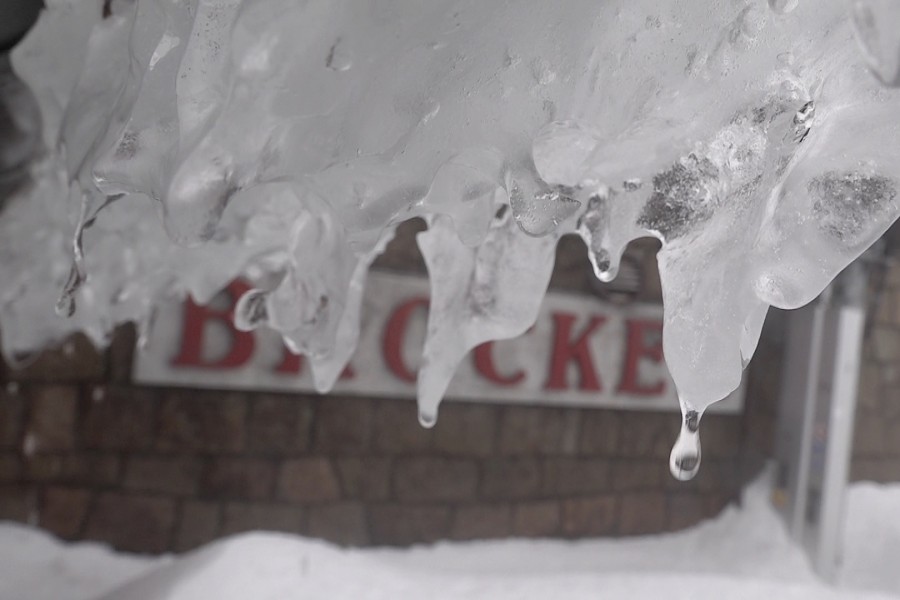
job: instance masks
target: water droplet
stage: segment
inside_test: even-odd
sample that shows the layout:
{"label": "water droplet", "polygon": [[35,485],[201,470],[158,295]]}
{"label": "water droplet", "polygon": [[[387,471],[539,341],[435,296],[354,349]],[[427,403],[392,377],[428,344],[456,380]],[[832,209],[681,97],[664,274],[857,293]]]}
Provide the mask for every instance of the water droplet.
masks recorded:
{"label": "water droplet", "polygon": [[591,195],[588,201],[587,208],[580,218],[577,227],[577,231],[584,241],[588,248],[588,255],[592,265],[595,276],[601,282],[608,283],[615,279],[619,270],[619,256],[610,252],[608,243],[609,237],[609,217],[610,213],[609,198],[606,194],[598,194]]}
{"label": "water droplet", "polygon": [[250,331],[267,322],[268,316],[268,310],[266,304],[267,292],[263,290],[255,289],[247,292],[240,298],[235,309],[234,323],[236,328],[241,331]]}
{"label": "water droplet", "polygon": [[897,25],[900,20],[900,3],[895,0],[854,0],[852,4],[852,18],[862,52],[873,74],[885,85],[891,87],[900,87],[900,29]]}
{"label": "water droplet", "polygon": [[799,0],[768,0],[769,7],[774,12],[778,14],[787,14],[795,10],[799,3]]}
{"label": "water droplet", "polygon": [[619,269],[618,265],[613,262],[612,257],[606,249],[601,249],[589,254],[594,270],[595,275],[600,282],[608,283],[612,281],[616,278]]}
{"label": "water droplet", "polygon": [[680,433],[674,445],[670,455],[670,471],[675,478],[681,481],[687,481],[693,478],[699,470],[702,454],[699,433],[700,413],[694,410],[688,410],[685,414]]}
{"label": "water droplet", "polygon": [[435,411],[434,413],[423,410],[420,410],[418,414],[418,419],[421,426],[427,429],[433,428],[437,422],[437,414]]}

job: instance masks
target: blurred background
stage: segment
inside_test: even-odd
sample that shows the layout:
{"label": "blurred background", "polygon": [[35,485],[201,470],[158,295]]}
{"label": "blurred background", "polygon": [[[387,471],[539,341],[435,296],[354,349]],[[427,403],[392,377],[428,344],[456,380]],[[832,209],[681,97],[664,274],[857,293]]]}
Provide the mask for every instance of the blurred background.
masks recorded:
{"label": "blurred background", "polygon": [[[429,431],[417,423],[412,384],[404,397],[208,389],[140,384],[133,379],[135,335],[130,327],[120,329],[110,350],[96,350],[80,337],[24,361],[24,368],[4,367],[0,419],[0,518],[36,524],[67,540],[95,539],[132,552],[186,551],[222,535],[253,529],[288,531],[353,545],[405,545],[432,541],[529,536],[553,537],[626,536],[673,531],[696,524],[738,500],[740,490],[775,453],[788,324],[785,314],[772,310],[758,353],[747,370],[743,403],[730,414],[708,414],[702,421],[703,463],[696,479],[679,483],[669,475],[668,457],[681,423],[675,402],[663,410],[554,406],[550,393],[546,402],[445,401],[437,425]],[[860,360],[857,409],[847,460],[850,480],[900,481],[900,402],[895,398],[900,370],[900,265],[872,268],[873,294]],[[632,303],[657,304],[660,293],[652,241],[630,249],[621,283],[596,284],[580,240],[567,237],[560,245],[551,290],[587,297],[596,312],[613,311]],[[413,234],[423,225],[412,220],[405,225],[375,268],[424,275]],[[209,368],[205,387],[216,387],[217,371]],[[793,418],[786,426],[800,432],[803,413]],[[150,344],[146,354],[173,352]],[[571,387],[577,387],[577,373],[570,373]],[[625,353],[624,343],[610,352]]]}

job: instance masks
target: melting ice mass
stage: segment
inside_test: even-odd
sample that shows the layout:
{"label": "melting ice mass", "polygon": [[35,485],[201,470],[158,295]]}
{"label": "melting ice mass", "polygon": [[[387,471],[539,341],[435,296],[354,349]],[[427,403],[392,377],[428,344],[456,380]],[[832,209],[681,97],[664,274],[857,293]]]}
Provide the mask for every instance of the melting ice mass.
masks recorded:
{"label": "melting ice mass", "polygon": [[238,275],[256,286],[239,301],[237,326],[276,328],[293,350],[309,355],[319,389],[330,389],[354,350],[366,273],[401,221],[420,216],[429,225],[417,241],[431,274],[431,306],[417,392],[421,421],[430,425],[457,364],[481,342],[518,336],[534,322],[553,267],[555,244],[566,233],[583,237],[598,279],[614,279],[623,250],[632,239],[651,235],[663,242],[658,257],[664,297],[664,352],[686,416],[671,464],[678,477],[690,478],[700,464],[697,430],[704,408],[733,391],[754,352],[768,307],[797,308],[816,297],[836,274],[878,238],[900,213],[900,2],[894,0],[592,0],[487,2],[483,0],[50,0],[38,23],[12,55],[13,67],[29,87],[6,93],[5,101],[27,108],[31,91],[40,110],[40,130],[30,132],[42,149],[30,168],[30,181],[7,200],[0,223],[0,318],[3,350],[10,360],[79,329],[103,345],[115,324],[131,320],[146,329],[158,300],[188,294],[204,302]]}

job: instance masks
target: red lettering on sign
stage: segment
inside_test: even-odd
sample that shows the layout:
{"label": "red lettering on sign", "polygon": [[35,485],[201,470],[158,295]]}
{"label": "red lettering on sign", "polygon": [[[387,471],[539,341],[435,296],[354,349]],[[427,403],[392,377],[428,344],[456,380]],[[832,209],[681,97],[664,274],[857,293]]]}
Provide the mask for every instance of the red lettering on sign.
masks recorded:
{"label": "red lettering on sign", "polygon": [[389,369],[396,377],[405,382],[414,383],[416,379],[416,374],[410,370],[403,360],[402,349],[409,320],[413,312],[417,309],[427,307],[429,302],[428,297],[415,297],[404,302],[395,308],[387,322],[383,339],[383,357]]}
{"label": "red lettering on sign", "polygon": [[590,338],[607,320],[605,316],[594,315],[586,327],[576,339],[572,340],[572,331],[576,316],[569,313],[556,313],[552,315],[554,323],[555,334],[548,377],[544,387],[547,390],[563,390],[568,388],[566,377],[567,365],[574,360],[580,371],[579,390],[599,392],[603,389],[599,377],[595,369],[589,345]]}
{"label": "red lettering on sign", "polygon": [[[285,346],[283,349],[283,355],[281,363],[275,367],[273,371],[278,374],[299,375],[303,367],[303,355],[293,353]],[[347,364],[340,376],[340,379],[351,379],[355,377],[355,372],[351,365]]]}
{"label": "red lettering on sign", "polygon": [[[666,385],[665,379],[661,379],[654,384],[644,385],[640,384],[639,369],[641,359],[647,359],[660,364],[663,360],[662,331],[662,323],[658,321],[638,320],[626,320],[627,331],[626,354],[624,361],[622,375],[617,392],[643,396],[650,396],[662,394]],[[646,342],[648,333],[659,334],[654,336],[656,341],[648,346]]]}
{"label": "red lettering on sign", "polygon": [[280,374],[291,374],[298,375],[302,372],[303,356],[292,352],[287,347],[283,347],[283,352],[282,361],[274,368],[274,372]]}
{"label": "red lettering on sign", "polygon": [[[217,309],[207,306],[199,306],[189,297],[185,303],[181,345],[178,354],[171,362],[172,366],[199,368],[218,370],[235,368],[247,363],[254,351],[254,337],[252,333],[239,331],[233,327],[233,312],[235,303],[245,293],[251,289],[247,283],[235,280],[224,289],[231,301],[227,309]],[[206,326],[211,323],[217,323],[226,328],[231,337],[231,343],[226,353],[217,360],[209,361],[203,358],[203,336]]]}
{"label": "red lettering on sign", "polygon": [[516,385],[525,379],[525,372],[521,370],[506,376],[501,375],[497,370],[493,360],[492,350],[493,348],[493,342],[485,342],[474,349],[473,360],[474,358],[474,366],[477,372],[491,382],[501,386],[507,387]]}

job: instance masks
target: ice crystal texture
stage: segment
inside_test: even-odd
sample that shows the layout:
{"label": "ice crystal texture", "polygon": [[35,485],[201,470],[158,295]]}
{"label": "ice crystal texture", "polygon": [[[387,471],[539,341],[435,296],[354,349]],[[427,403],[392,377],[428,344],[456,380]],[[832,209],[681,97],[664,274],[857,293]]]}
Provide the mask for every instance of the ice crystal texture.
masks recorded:
{"label": "ice crystal texture", "polygon": [[[639,236],[657,236],[665,307],[664,351],[686,413],[695,416],[737,387],[770,305],[791,309],[809,301],[888,227],[900,213],[899,5],[896,0],[595,0],[487,2],[480,0],[122,0],[48,0],[48,10],[13,56],[15,69],[33,90],[41,110],[45,151],[32,167],[32,182],[7,201],[0,223],[0,312],[4,352],[10,357],[80,329],[102,343],[116,322],[148,322],[159,299],[190,293],[202,302],[239,274],[256,283],[239,304],[238,326],[279,329],[293,349],[310,355],[319,388],[328,390],[354,349],[366,272],[400,221],[422,216],[430,227],[418,239],[432,279],[431,309],[419,385],[421,420],[429,424],[456,366],[472,346],[521,334],[535,321],[561,234],[582,235],[599,279],[614,278],[624,246]],[[62,288],[58,317],[50,309]]]}

